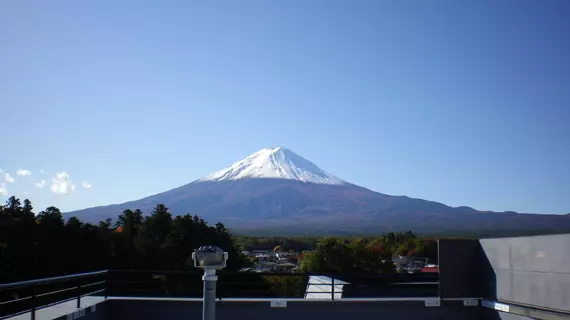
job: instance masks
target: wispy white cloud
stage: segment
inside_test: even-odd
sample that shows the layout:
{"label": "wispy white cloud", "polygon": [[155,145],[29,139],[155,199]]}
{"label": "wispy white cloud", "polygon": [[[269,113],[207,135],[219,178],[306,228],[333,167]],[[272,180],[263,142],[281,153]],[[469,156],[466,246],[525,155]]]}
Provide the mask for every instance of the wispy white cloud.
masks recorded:
{"label": "wispy white cloud", "polygon": [[87,181],[83,181],[82,184],[83,188],[88,189],[89,189],[93,186]]}
{"label": "wispy white cloud", "polygon": [[9,173],[5,173],[4,176],[4,181],[7,183],[14,183],[15,181],[16,180],[12,177],[11,177]]}
{"label": "wispy white cloud", "polygon": [[69,194],[69,193],[74,191],[75,190],[75,186],[71,181],[68,174],[65,172],[60,172],[55,175],[52,180],[51,189],[52,192],[58,194]]}
{"label": "wispy white cloud", "polygon": [[41,180],[36,183],[35,184],[36,187],[39,188],[43,188],[45,186],[46,182],[45,180]]}
{"label": "wispy white cloud", "polygon": [[17,170],[16,173],[19,176],[31,176],[31,171],[23,169],[19,169],[21,170]]}
{"label": "wispy white cloud", "polygon": [[42,168],[40,171],[41,174],[44,174],[45,172]]}
{"label": "wispy white cloud", "polygon": [[8,192],[6,188],[6,183],[4,182],[2,183],[0,183],[0,196],[7,196],[8,194]]}

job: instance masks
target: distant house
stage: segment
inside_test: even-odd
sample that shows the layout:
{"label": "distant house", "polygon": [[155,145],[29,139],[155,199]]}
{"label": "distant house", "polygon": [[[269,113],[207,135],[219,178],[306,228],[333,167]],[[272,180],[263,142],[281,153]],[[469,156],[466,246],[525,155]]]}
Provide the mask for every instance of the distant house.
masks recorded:
{"label": "distant house", "polygon": [[392,260],[396,266],[396,270],[403,272],[408,271],[406,272],[413,273],[419,272],[428,264],[428,258],[422,257],[406,256],[402,256],[394,256]]}
{"label": "distant house", "polygon": [[292,263],[286,262],[282,262],[284,263],[279,263],[275,265],[274,270],[274,271],[279,272],[288,272],[297,267],[297,265]]}
{"label": "distant house", "polygon": [[439,267],[435,266],[426,266],[420,270],[420,272],[425,273],[439,273]]}
{"label": "distant house", "polygon": [[258,254],[255,256],[259,262],[271,261],[275,257],[265,254]]}
{"label": "distant house", "polygon": [[255,267],[255,272],[271,272],[273,271],[276,264],[272,262],[260,262],[262,263],[258,263]]}
{"label": "distant house", "polygon": [[292,257],[296,256],[296,253],[292,252],[277,252],[276,255],[279,258],[283,258]]}
{"label": "distant house", "polygon": [[406,265],[410,263],[410,257],[406,256],[397,255],[399,256],[394,256],[392,259],[393,263],[394,263],[397,265]]}

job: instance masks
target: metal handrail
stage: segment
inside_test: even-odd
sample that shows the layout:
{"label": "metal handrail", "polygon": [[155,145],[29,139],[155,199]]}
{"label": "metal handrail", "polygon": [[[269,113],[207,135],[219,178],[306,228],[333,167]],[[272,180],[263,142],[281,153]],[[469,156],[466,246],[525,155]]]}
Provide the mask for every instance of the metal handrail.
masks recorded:
{"label": "metal handrail", "polygon": [[51,295],[63,292],[71,291],[76,289],[76,287],[73,287],[69,288],[53,291],[48,292],[40,294],[37,294],[36,297],[40,297],[44,296]]}
{"label": "metal handrail", "polygon": [[102,284],[107,282],[105,281],[101,281],[99,282],[98,282],[87,284],[82,285],[82,287],[86,287]]}
{"label": "metal handrail", "polygon": [[99,271],[77,274],[39,279],[31,280],[16,282],[12,283],[0,284],[0,291],[22,287],[27,287],[37,285],[43,285],[53,283],[60,282],[68,280],[83,278],[95,275],[104,274],[108,272],[108,270]]}
{"label": "metal handrail", "polygon": [[[119,275],[125,273],[145,276],[154,274],[167,276],[188,275],[200,276],[200,273],[193,270],[102,270],[92,272],[16,282],[12,283],[0,284],[0,291],[13,290],[32,289],[32,294],[26,297],[0,302],[2,305],[24,300],[32,299],[31,318],[35,319],[35,311],[45,306],[38,306],[36,299],[41,297],[58,293],[76,290],[77,294],[69,300],[77,299],[77,305],[79,309],[81,297],[95,293],[105,292],[105,298],[108,294],[107,287],[87,294],[82,294],[84,288],[110,283],[108,277],[103,281],[98,281],[91,283],[84,283],[81,279],[94,276],[103,275],[111,276],[112,274]],[[331,282],[315,284],[321,286],[330,286],[331,289],[321,293],[330,294],[332,302],[336,300],[336,286],[341,284],[336,282],[340,278],[356,282],[360,279],[378,280],[380,285],[404,285],[408,284],[421,285],[431,285],[438,284],[436,275],[379,274],[346,274],[324,273],[310,273],[258,272],[252,273],[227,270],[219,273],[220,277],[226,279],[225,283],[229,285],[239,285],[242,281],[238,277],[301,277],[322,276],[331,278]],[[67,288],[42,293],[36,292],[36,288],[50,284],[59,283],[69,281],[73,284]],[[411,301],[415,299],[433,299],[429,297],[421,298],[400,297],[396,298],[359,298],[358,301]],[[219,297],[219,301],[252,301],[251,299],[258,301],[267,301],[275,298],[266,298],[269,300],[263,300],[264,298],[243,298]],[[281,300],[296,301],[297,298],[277,298]],[[344,298],[338,300],[349,301],[357,301],[350,298]],[[301,299],[298,301],[311,301],[314,299]],[[140,281],[142,285],[148,281]]]}
{"label": "metal handrail", "polygon": [[[218,274],[218,276],[232,275],[247,275],[270,276],[283,276],[287,277],[304,276],[320,276],[333,277],[335,278],[340,276],[355,279],[388,279],[386,280],[404,278],[421,278],[432,279],[438,276],[431,274],[423,274],[381,273],[368,273],[350,274],[328,273],[298,272],[244,272],[221,270]],[[199,272],[191,270],[145,270],[123,269],[117,270],[108,270],[109,273],[119,273],[142,274],[194,274],[199,277],[203,274]]]}
{"label": "metal handrail", "polygon": [[[418,302],[435,300],[439,300],[440,298],[436,296],[427,296],[425,297],[401,297],[357,298],[343,298],[334,300],[320,299],[292,298],[283,297],[283,298],[276,297],[270,298],[225,298],[217,297],[215,301],[224,302],[269,302],[279,300],[277,301],[300,302],[321,302],[325,303],[338,302]],[[176,301],[199,302],[203,301],[203,298],[185,297],[141,297],[119,296],[109,296],[108,300],[158,301]]]}
{"label": "metal handrail", "polygon": [[0,305],[8,304],[17,302],[30,299],[33,297],[31,296],[25,296],[27,297],[12,299],[14,300],[4,301],[0,302]]}
{"label": "metal handrail", "polygon": [[[77,308],[81,308],[81,298],[88,295],[105,291],[106,293],[106,288],[104,289],[97,290],[87,294],[81,294],[82,288],[89,287],[106,283],[106,280],[86,284],[82,284],[80,280],[89,277],[107,274],[108,270],[99,271],[76,274],[54,277],[24,281],[2,284],[0,284],[0,291],[13,290],[31,289],[32,294],[29,296],[0,302],[0,305],[5,305],[25,300],[31,300],[31,307],[30,312],[32,320],[35,320],[37,310],[52,305],[50,304],[38,306],[37,299],[41,297],[74,290],[78,293],[74,296],[66,301],[77,300]],[[39,294],[37,292],[37,287],[56,283],[65,282],[70,281],[76,283],[73,287],[55,290]],[[56,303],[60,303],[63,301],[59,301]]]}
{"label": "metal handrail", "polygon": [[[73,290],[77,290],[77,287],[69,287],[71,288],[59,289],[61,290],[50,291],[45,293],[39,294],[36,295],[36,298],[55,294],[63,292],[65,292]],[[30,299],[33,297],[31,296],[27,296],[21,298],[5,301],[0,301],[0,305],[13,303],[25,300]],[[99,281],[101,282],[89,283],[91,284],[82,285],[82,287],[87,287],[101,284],[107,282],[105,281]],[[105,289],[100,289],[102,290],[98,290],[98,291],[102,291]]]}
{"label": "metal handrail", "polygon": [[[374,286],[389,288],[413,286],[425,288],[438,285],[439,276],[434,274],[421,275],[399,274],[350,274],[293,272],[295,273],[271,272],[259,272],[251,273],[226,270],[219,273],[219,289],[228,290],[246,284],[249,289],[248,292],[253,292],[255,297],[259,293],[265,292],[269,293],[263,285],[257,290],[257,286],[250,288],[251,286],[247,279],[251,277],[256,278],[261,278],[282,277],[286,278],[297,277],[304,277],[308,278],[312,276],[323,277],[327,277],[330,279],[323,283],[315,283],[316,286],[323,287],[323,291],[313,292],[313,290],[305,291],[305,293],[316,293],[329,295],[331,300],[339,299],[337,294],[342,294],[343,291],[337,288],[343,284],[342,279],[354,285],[363,285],[371,283],[359,283],[363,280],[368,280],[374,282]],[[124,293],[128,291],[127,295],[132,297],[133,294],[150,293],[157,292],[153,289],[130,288],[131,285],[142,285],[154,283],[147,276],[154,275],[161,277],[155,282],[167,285],[173,281],[177,282],[182,277],[191,276],[197,279],[201,274],[192,270],[178,270],[174,271],[164,270],[109,270],[110,278],[114,275],[121,279],[117,282],[124,286],[129,286]],[[217,297],[225,301],[229,298],[234,298],[232,293],[226,292]],[[190,291],[177,293],[184,295],[188,298]],[[122,274],[135,276],[134,278],[128,277],[123,279]],[[294,291],[284,290],[288,293],[281,293],[287,296]],[[192,291],[191,296],[199,293]],[[196,286],[196,290],[201,289],[200,286]],[[381,300],[386,298],[380,298],[384,295],[378,295]],[[247,298],[248,293],[244,292]],[[403,300],[408,298],[402,297]],[[396,296],[394,298],[401,299]]]}

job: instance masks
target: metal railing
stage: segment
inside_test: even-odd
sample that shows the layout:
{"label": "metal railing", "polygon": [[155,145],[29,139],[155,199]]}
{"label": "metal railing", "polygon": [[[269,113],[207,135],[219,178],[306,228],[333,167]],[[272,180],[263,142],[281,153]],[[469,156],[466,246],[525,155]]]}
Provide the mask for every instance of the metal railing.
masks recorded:
{"label": "metal railing", "polygon": [[0,305],[2,312],[0,315],[0,319],[14,316],[29,312],[31,320],[35,320],[37,310],[67,301],[76,300],[76,307],[81,309],[81,298],[85,296],[99,293],[106,292],[106,278],[107,270],[77,274],[48,278],[24,281],[5,284],[0,284]]}
{"label": "metal railing", "polygon": [[[187,271],[141,270],[104,270],[100,271],[4,284],[0,284],[0,319],[30,312],[30,319],[36,320],[36,311],[56,304],[76,300],[76,308],[80,309],[82,305],[82,298],[89,295],[112,296],[116,299],[159,299],[191,301],[202,301],[202,273],[196,270]],[[304,296],[312,292],[307,285],[311,276],[324,276],[332,279],[330,283],[319,283],[318,286],[330,287],[330,290],[318,291],[319,294],[330,294],[330,299],[319,299],[319,301],[338,301],[338,284],[347,282],[341,301],[417,301],[438,298],[438,274],[379,274],[349,275],[302,273],[264,273],[223,271],[218,274],[217,293],[217,301],[270,301],[275,299],[293,301],[312,301]]]}
{"label": "metal railing", "polygon": [[[331,289],[317,292],[330,294],[331,301],[337,299],[339,292],[335,292],[340,283],[349,282],[344,287],[343,298],[424,297],[438,297],[438,274],[374,274],[344,275],[320,273],[275,273],[233,272],[223,271],[218,274],[217,291],[217,298],[221,300],[232,298],[304,298],[306,293],[314,293],[306,287],[311,276],[324,276],[334,280],[329,283],[321,283],[317,286]],[[111,270],[108,275],[109,283],[109,296],[117,296],[195,298],[202,298],[202,281],[200,272],[188,271],[171,271]]]}

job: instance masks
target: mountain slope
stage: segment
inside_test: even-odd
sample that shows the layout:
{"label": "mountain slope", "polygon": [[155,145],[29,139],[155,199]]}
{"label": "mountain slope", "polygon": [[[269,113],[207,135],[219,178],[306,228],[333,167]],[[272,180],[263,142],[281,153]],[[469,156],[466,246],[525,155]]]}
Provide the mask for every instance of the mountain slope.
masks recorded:
{"label": "mountain slope", "polygon": [[312,232],[318,230],[331,232],[342,230],[381,232],[391,230],[413,230],[417,232],[437,232],[443,230],[461,232],[479,232],[495,230],[547,230],[570,231],[570,217],[554,215],[526,215],[514,213],[498,213],[480,212],[468,207],[450,207],[440,203],[401,196],[392,196],[379,193],[348,183],[329,174],[307,160],[284,148],[262,150],[224,169],[181,187],[138,200],[117,205],[80,210],[67,214],[79,216],[83,220],[95,222],[111,217],[116,217],[124,208],[139,209],[148,214],[157,203],[165,204],[173,214],[195,213],[211,222],[220,221],[235,229],[265,231],[270,229]]}

